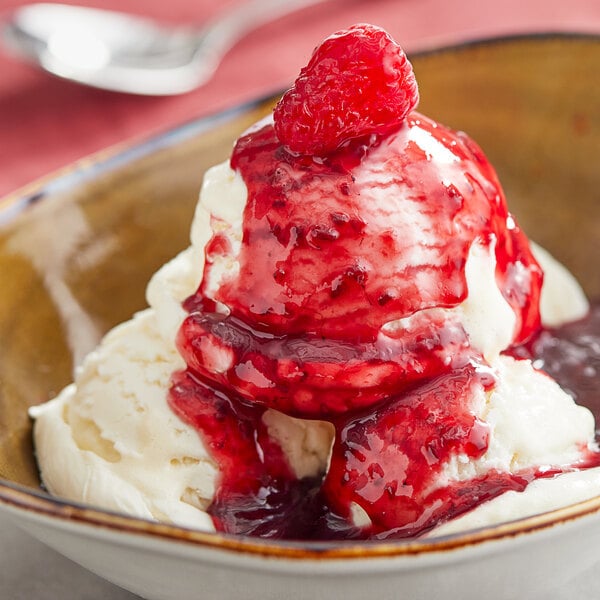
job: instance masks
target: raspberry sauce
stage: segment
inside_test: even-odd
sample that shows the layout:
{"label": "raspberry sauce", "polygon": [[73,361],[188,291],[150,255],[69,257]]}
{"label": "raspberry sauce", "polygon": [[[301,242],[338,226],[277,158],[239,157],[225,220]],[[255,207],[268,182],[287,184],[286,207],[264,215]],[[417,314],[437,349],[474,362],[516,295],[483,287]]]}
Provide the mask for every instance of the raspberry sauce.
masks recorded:
{"label": "raspberry sauce", "polygon": [[[190,314],[183,326],[185,342],[179,345],[183,356],[196,373],[248,400],[299,417],[320,418],[370,406],[400,393],[402,389],[455,368],[468,341],[462,326],[442,321],[426,309],[455,307],[466,298],[465,264],[473,240],[496,247],[498,285],[517,316],[516,340],[527,339],[539,326],[538,302],[542,276],[523,235],[509,214],[495,174],[479,149],[465,135],[457,134],[414,112],[401,129],[372,148],[354,143],[324,162],[290,155],[275,138],[272,123],[239,139],[230,163],[240,171],[248,188],[241,250],[238,255],[220,232],[209,242],[203,284],[185,306]],[[215,294],[205,287],[219,259],[239,262],[239,274],[222,280]],[[410,323],[394,329],[382,327],[387,323],[410,317]]]}
{"label": "raspberry sauce", "polygon": [[[494,385],[494,378],[479,351],[471,347],[463,326],[430,309],[455,307],[467,297],[465,266],[472,240],[495,247],[498,286],[517,316],[515,341],[527,341],[539,328],[538,302],[542,276],[525,238],[506,209],[504,197],[491,166],[472,141],[414,112],[398,131],[369,147],[359,140],[322,160],[292,155],[278,142],[270,122],[239,139],[230,164],[241,173],[248,189],[241,247],[238,251],[220,231],[208,244],[203,282],[210,280],[216,257],[237,259],[241,268],[210,291],[205,283],[183,304],[188,313],[176,342],[188,370],[174,375],[169,402],[178,415],[196,428],[220,469],[220,479],[210,512],[218,530],[239,534],[298,539],[413,537],[507,490],[521,490],[539,474],[490,472],[475,480],[435,485],[442,468],[452,456],[481,457],[488,447],[488,430],[474,415],[473,400]],[[296,479],[279,445],[271,440],[261,418],[268,407],[302,418],[326,418],[334,424],[336,433],[329,472],[308,480]],[[356,525],[352,511],[358,504],[367,515],[367,524]],[[400,319],[403,326],[391,327],[385,324]]]}
{"label": "raspberry sauce", "polygon": [[398,131],[370,147],[358,140],[323,160],[289,154],[279,142],[271,122],[239,139],[230,162],[241,173],[248,189],[239,277],[223,282],[215,298],[230,308],[231,314],[261,330],[288,335],[301,333],[342,340],[375,340],[383,324],[431,307],[454,307],[466,298],[465,263],[473,240],[486,244],[495,239],[499,287],[519,318],[517,339],[526,339],[539,327],[538,298],[542,275],[524,236],[506,209],[506,202],[495,172],[479,148],[464,134],[456,133],[417,113],[412,113]]}

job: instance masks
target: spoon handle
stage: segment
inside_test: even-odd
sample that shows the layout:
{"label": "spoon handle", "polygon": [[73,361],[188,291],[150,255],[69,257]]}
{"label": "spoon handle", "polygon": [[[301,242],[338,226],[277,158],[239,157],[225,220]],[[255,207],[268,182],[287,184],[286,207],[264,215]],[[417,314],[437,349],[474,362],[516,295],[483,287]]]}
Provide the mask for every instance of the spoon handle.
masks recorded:
{"label": "spoon handle", "polygon": [[261,25],[279,18],[308,6],[320,3],[325,0],[249,0],[232,7],[227,11],[218,15],[198,32],[198,40],[203,44],[208,44],[214,49],[218,49],[222,53],[228,49],[245,34]]}

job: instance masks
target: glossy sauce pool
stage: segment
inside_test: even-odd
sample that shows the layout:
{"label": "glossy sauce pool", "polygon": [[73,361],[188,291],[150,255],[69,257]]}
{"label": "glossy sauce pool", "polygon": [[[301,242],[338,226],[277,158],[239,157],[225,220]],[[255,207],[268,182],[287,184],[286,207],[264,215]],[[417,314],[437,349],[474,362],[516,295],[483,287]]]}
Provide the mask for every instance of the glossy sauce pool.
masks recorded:
{"label": "glossy sauce pool", "polygon": [[598,429],[600,425],[600,300],[592,303],[589,314],[583,319],[552,329],[541,330],[530,342],[513,350],[513,356],[532,359],[535,366],[548,373],[569,393],[573,396],[577,403],[585,406],[593,412]]}

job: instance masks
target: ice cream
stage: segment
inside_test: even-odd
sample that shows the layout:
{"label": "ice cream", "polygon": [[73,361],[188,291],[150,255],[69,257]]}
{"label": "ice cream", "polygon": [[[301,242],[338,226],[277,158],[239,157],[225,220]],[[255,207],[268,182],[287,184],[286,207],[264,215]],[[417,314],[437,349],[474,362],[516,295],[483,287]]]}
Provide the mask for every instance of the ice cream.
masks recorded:
{"label": "ice cream", "polygon": [[532,248],[510,212],[493,168],[473,141],[416,112],[418,92],[410,64],[397,44],[381,29],[362,24],[333,35],[320,45],[272,116],[239,137],[230,161],[207,172],[191,231],[191,247],[160,270],[148,285],[148,309],[109,333],[57,399],[34,410],[36,450],[44,483],[52,494],[131,514],[195,527],[271,537],[313,538],[402,537],[443,532],[454,525],[466,528],[549,509],[562,502],[566,479],[578,481],[567,502],[600,493],[600,471],[593,416],[546,374],[535,368],[528,345],[542,330],[585,316],[589,307],[576,281],[542,249]]}

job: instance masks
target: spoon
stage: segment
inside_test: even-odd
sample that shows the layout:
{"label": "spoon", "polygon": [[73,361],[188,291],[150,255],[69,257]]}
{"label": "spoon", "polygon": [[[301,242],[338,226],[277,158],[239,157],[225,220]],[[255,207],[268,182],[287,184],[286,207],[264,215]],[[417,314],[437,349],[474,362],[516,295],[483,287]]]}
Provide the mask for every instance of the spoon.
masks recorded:
{"label": "spoon", "polygon": [[289,13],[323,0],[248,0],[200,27],[164,27],[151,20],[118,12],[60,4],[43,3],[27,5],[14,11],[4,26],[2,33],[7,46],[17,54],[49,72],[62,78],[102,89],[144,95],[173,95],[187,92],[208,82],[225,54],[241,37],[254,28]]}

